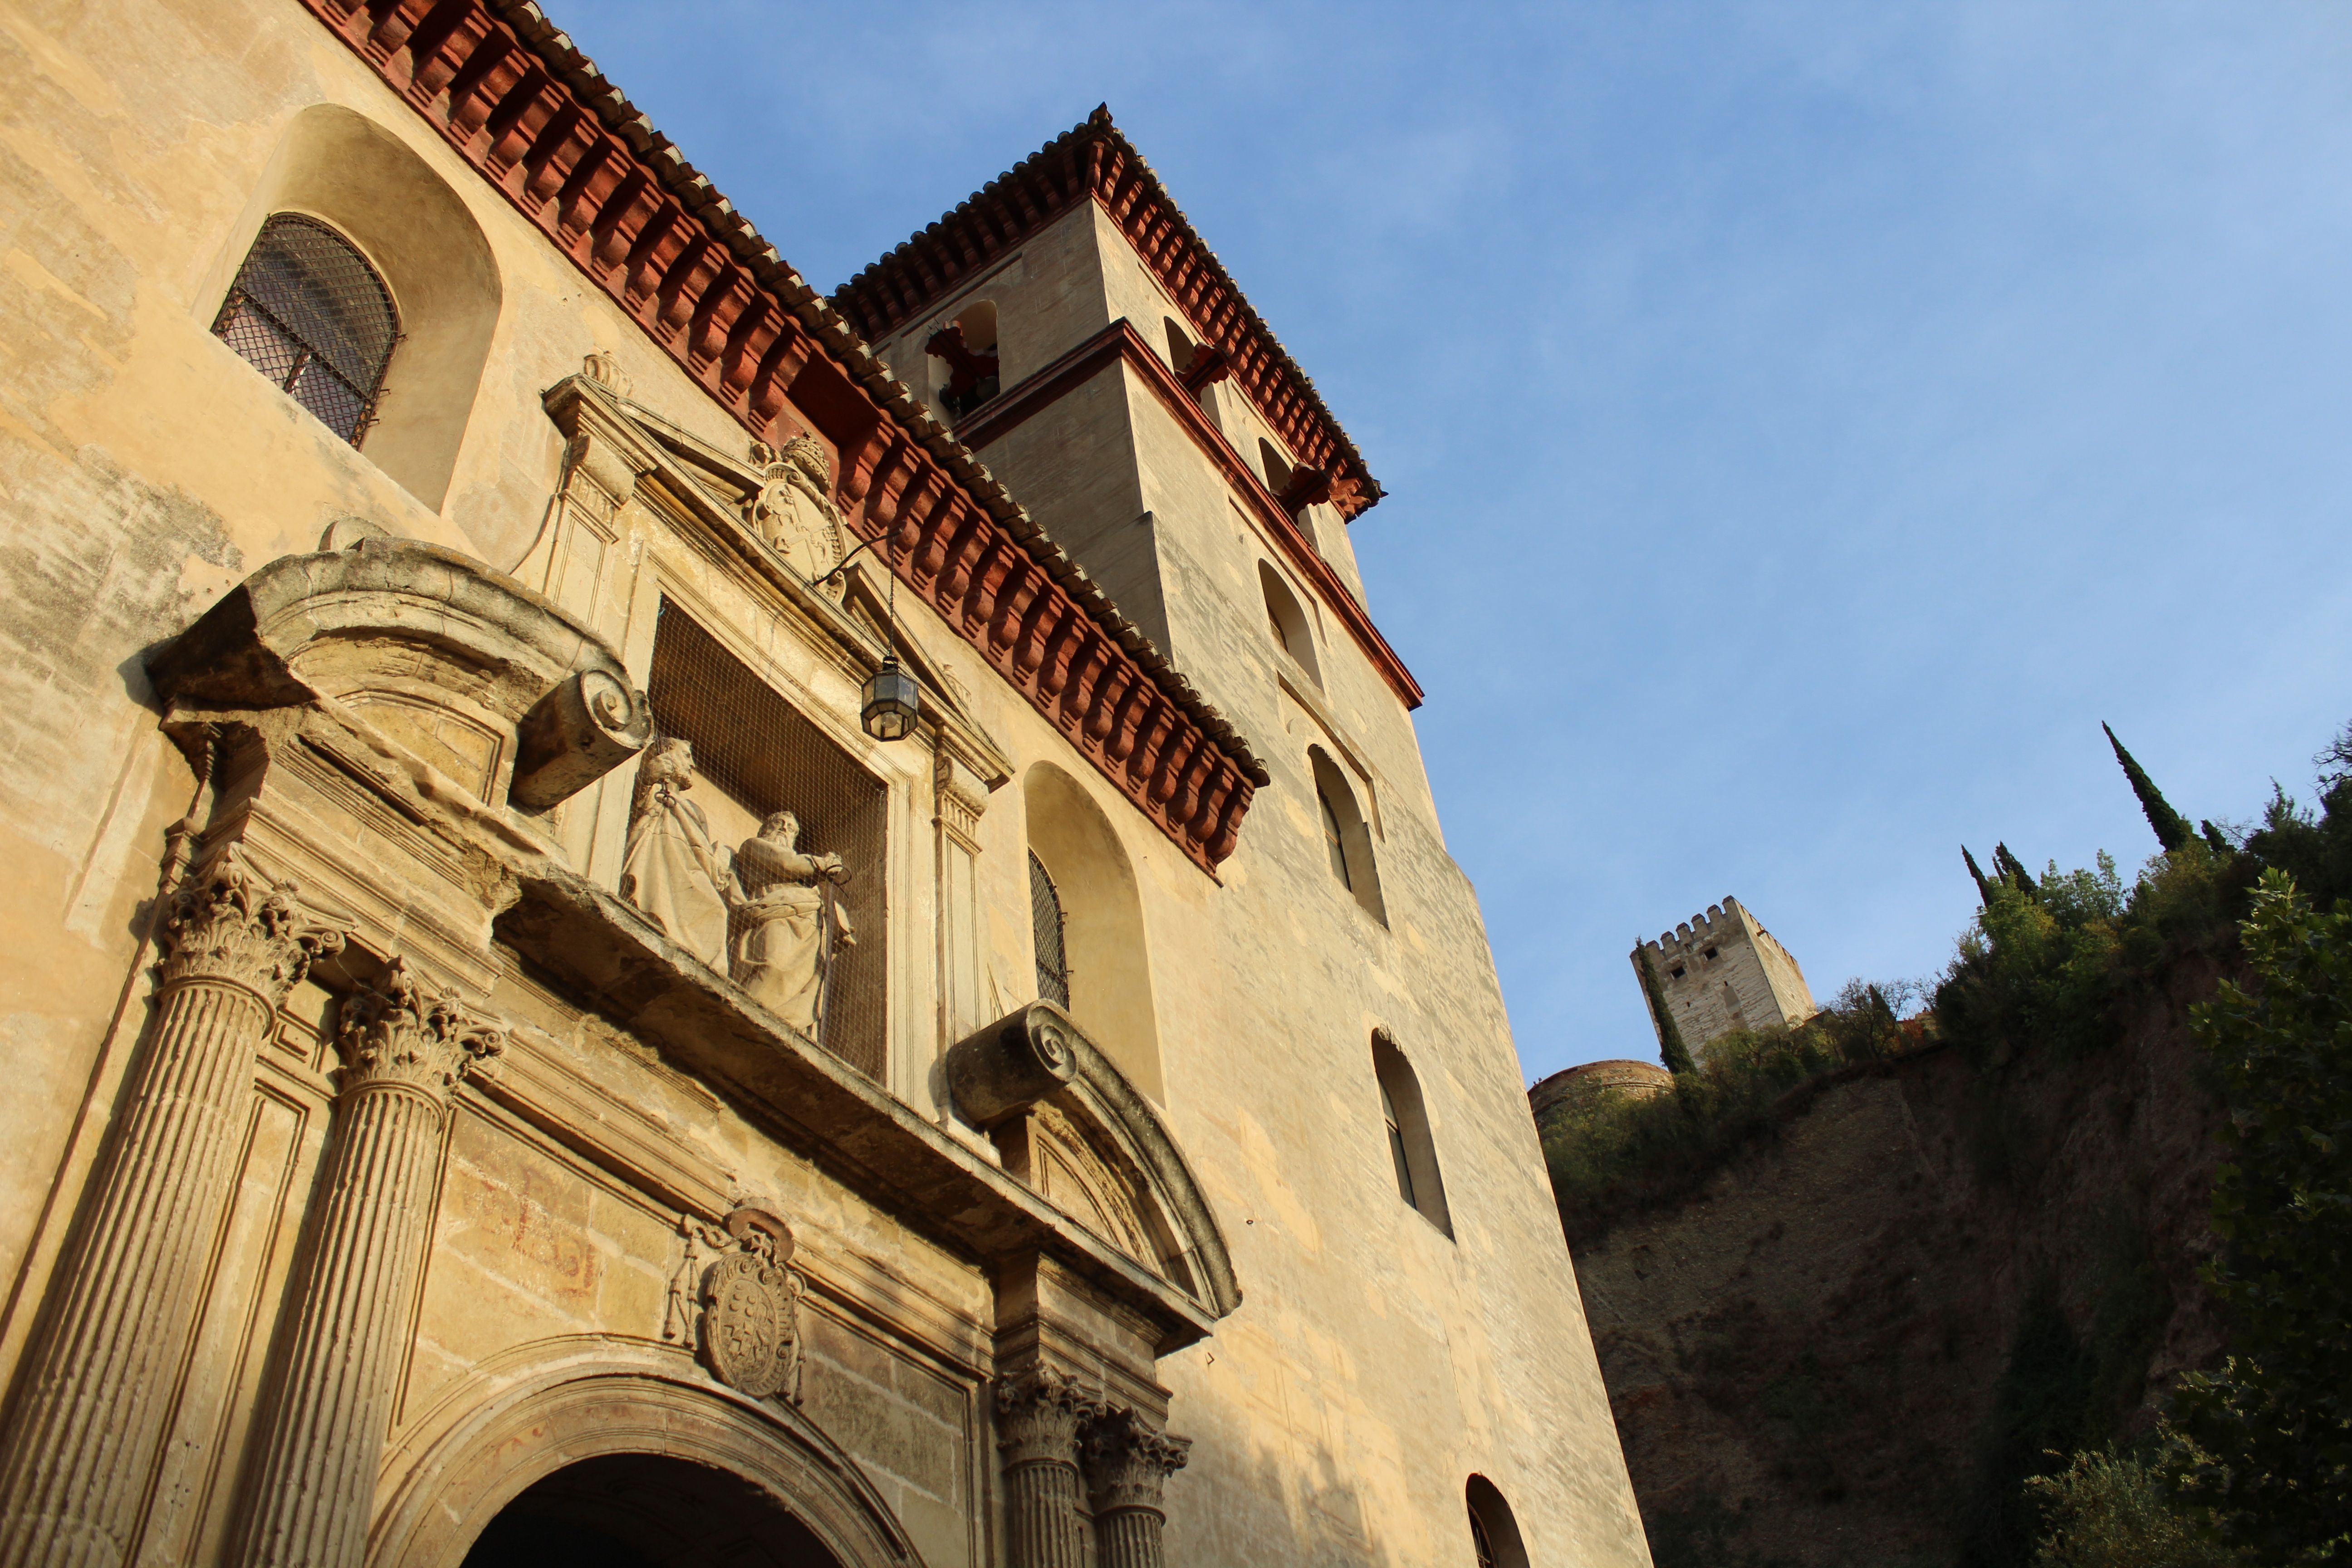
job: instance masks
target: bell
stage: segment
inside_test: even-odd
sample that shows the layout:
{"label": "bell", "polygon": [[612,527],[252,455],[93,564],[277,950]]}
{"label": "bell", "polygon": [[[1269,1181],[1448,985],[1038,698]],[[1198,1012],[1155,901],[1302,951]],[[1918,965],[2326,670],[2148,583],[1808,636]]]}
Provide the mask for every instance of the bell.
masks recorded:
{"label": "bell", "polygon": [[919,715],[919,684],[911,676],[903,671],[894,655],[887,657],[875,675],[865,684],[862,692],[861,724],[866,734],[887,742],[902,739],[913,731]]}

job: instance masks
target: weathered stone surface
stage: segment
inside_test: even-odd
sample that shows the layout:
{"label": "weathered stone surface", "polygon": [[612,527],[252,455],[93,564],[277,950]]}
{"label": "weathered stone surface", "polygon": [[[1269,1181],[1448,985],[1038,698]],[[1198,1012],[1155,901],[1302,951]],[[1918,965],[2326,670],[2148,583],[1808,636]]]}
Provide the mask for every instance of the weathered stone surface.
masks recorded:
{"label": "weathered stone surface", "polygon": [[[1020,501],[926,408],[928,367],[898,340],[866,348],[528,6],[103,0],[23,17],[4,64],[16,132],[0,164],[0,482],[12,509],[0,562],[0,844],[16,878],[0,925],[0,1064],[10,1082],[0,1195],[12,1455],[0,1473],[40,1561],[347,1560],[356,1513],[384,1565],[456,1563],[509,1503],[656,1486],[656,1453],[730,1479],[711,1509],[856,1568],[1002,1562],[1006,1499],[992,1400],[1003,1378],[1051,1371],[1132,1420],[1196,1439],[1159,1502],[1170,1556],[1220,1563],[1461,1560],[1465,1477],[1494,1477],[1544,1560],[1638,1563],[1641,1543],[1525,1113],[1474,896],[1444,853],[1402,688],[1367,626],[1336,490],[1285,521],[1258,453],[1296,425],[1235,381],[1184,380],[1139,327],[1182,312],[1115,216],[1089,198],[1040,213],[1017,254],[988,258],[1007,390],[1098,338],[1117,350],[987,449]],[[818,1047],[618,897],[657,631],[677,616],[797,728],[756,734],[740,711],[689,737],[730,850],[758,829],[764,769],[858,813],[856,965],[879,999],[856,1068]],[[374,427],[347,442],[210,331],[255,233],[281,209],[328,222],[383,275],[404,316]],[[796,1403],[716,1377],[689,1320],[725,1216],[755,1207],[790,1223],[805,1349]],[[1073,1072],[986,1130],[959,1113],[949,1047],[1037,996],[1027,858],[1036,853],[1067,892]],[[343,954],[176,975],[158,890],[232,842],[346,933]],[[507,1027],[497,1061],[456,1078],[422,1047],[347,1064],[335,1022],[394,960]],[[1368,1047],[1381,1028],[1417,1064],[1456,1223],[1450,1240],[1395,1201]],[[1334,884],[1316,817],[1317,754],[1346,775],[1383,895],[1376,908]],[[858,693],[887,638],[923,689],[923,728],[887,745],[858,728]],[[1299,662],[1268,637],[1260,570],[1293,583],[1318,658]],[[1076,1450],[1055,1458],[1055,1495],[1092,1511]]]}

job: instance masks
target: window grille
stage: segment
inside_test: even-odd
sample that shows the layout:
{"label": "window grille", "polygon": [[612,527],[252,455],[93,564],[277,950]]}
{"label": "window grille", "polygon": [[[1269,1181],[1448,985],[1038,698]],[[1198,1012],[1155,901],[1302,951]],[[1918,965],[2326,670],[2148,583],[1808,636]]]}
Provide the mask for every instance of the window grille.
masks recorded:
{"label": "window grille", "polygon": [[1381,1103],[1396,1179],[1401,1196],[1408,1205],[1418,1207],[1405,1141],[1398,1114],[1386,1084],[1382,1083],[1380,1087]]}
{"label": "window grille", "polygon": [[382,279],[352,243],[326,224],[303,216],[280,212],[268,218],[240,268],[213,326],[214,333],[343,438],[358,446],[373,416],[390,355],[400,333],[397,313]]}
{"label": "window grille", "polygon": [[1038,996],[1067,1009],[1070,1000],[1063,910],[1055,884],[1034,851],[1028,856]]}
{"label": "window grille", "polygon": [[734,657],[688,616],[664,599],[659,610],[647,694],[658,734],[690,742],[694,763],[689,798],[704,811],[713,842],[731,853],[774,811],[791,810],[801,821],[800,849],[806,854],[839,854],[852,879],[830,891],[854,941],[834,949],[824,979],[814,1037],[822,1047],[877,1081],[886,1078],[887,789],[781,694]]}
{"label": "window grille", "polygon": [[1344,887],[1352,889],[1352,881],[1349,873],[1339,817],[1328,793],[1318,784],[1316,792],[1322,826],[1332,871]]}
{"label": "window grille", "polygon": [[1474,1509],[1470,1513],[1469,1519],[1474,1539],[1474,1548],[1477,1568],[1497,1568],[1498,1560],[1486,1525]]}

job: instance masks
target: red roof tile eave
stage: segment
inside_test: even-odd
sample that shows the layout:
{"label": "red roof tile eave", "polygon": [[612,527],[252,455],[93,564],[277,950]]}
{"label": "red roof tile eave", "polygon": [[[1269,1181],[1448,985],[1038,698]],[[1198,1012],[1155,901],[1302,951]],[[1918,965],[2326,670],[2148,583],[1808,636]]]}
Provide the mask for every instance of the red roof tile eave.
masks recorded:
{"label": "red roof tile eave", "polygon": [[1210,874],[1233,850],[1252,795],[1270,778],[1244,740],[982,467],[878,362],[856,332],[529,0],[304,0],[300,1],[749,432],[772,440],[790,432],[786,408],[812,420],[841,454],[840,498],[860,532],[880,543],[888,563],[1194,862]]}
{"label": "red roof tile eave", "polygon": [[1265,416],[1298,460],[1354,481],[1355,494],[1338,505],[1350,521],[1384,494],[1358,451],[1303,371],[1288,354],[1103,106],[835,290],[831,300],[869,341],[883,338],[1088,195],[1128,237],[1203,342],[1222,347],[1234,361],[1230,381]]}

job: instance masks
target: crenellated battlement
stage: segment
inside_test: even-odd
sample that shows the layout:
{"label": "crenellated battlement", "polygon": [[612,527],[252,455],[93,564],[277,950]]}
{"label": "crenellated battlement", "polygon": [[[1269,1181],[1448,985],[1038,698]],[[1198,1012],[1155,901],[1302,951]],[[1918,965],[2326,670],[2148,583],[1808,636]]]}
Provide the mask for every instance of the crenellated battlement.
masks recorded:
{"label": "crenellated battlement", "polygon": [[1633,955],[1637,963],[1645,955],[1680,1030],[1694,1048],[1727,1031],[1800,1022],[1818,1010],[1795,959],[1736,898],[1729,896],[1653,941],[1640,942]]}

